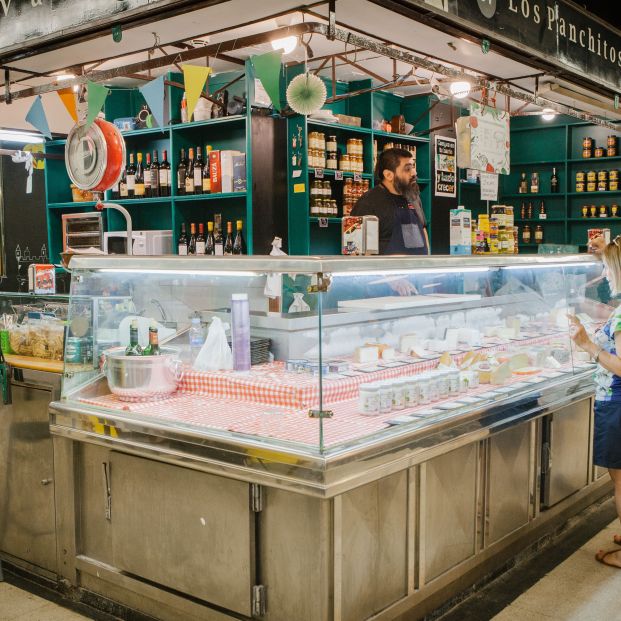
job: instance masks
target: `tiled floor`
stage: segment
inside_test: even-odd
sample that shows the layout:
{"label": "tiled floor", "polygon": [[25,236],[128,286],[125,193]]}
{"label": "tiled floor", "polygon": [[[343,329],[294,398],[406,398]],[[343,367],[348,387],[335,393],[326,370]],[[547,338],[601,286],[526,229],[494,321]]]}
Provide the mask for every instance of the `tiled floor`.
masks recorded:
{"label": "tiled floor", "polygon": [[599,549],[615,549],[612,539],[613,534],[621,532],[620,521],[616,520],[599,533],[514,601],[499,614],[493,617],[494,621],[613,621],[621,619],[621,570],[603,565],[595,561],[594,556]]}
{"label": "tiled floor", "polygon": [[90,618],[77,613],[5,582],[0,582],[0,621],[81,621]]}

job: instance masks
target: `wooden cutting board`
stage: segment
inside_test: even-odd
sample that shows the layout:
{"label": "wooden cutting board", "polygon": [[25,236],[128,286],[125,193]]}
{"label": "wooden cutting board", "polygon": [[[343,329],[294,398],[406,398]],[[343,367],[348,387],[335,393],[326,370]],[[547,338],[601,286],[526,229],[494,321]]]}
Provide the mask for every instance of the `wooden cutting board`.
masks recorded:
{"label": "wooden cutting board", "polygon": [[4,356],[8,364],[15,367],[20,368],[43,371],[55,373],[63,373],[64,367],[64,361],[52,360],[34,357],[11,354],[5,354]]}

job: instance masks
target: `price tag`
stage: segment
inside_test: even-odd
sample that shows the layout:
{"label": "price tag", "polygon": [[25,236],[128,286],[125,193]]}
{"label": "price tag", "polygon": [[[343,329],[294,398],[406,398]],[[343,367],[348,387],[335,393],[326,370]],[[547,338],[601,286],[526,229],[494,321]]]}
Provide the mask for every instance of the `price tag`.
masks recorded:
{"label": "price tag", "polygon": [[318,220],[319,227],[322,228],[327,228],[328,226],[328,218],[326,217],[320,217]]}
{"label": "price tag", "polygon": [[339,170],[336,170],[335,173],[335,177],[334,175],[335,180],[342,180],[343,178],[343,171]]}
{"label": "price tag", "polygon": [[360,181],[362,180],[362,176],[361,173],[357,172],[355,172],[354,175],[354,181]]}
{"label": "price tag", "polygon": [[546,220],[547,218],[547,214],[539,214],[539,219],[542,220]]}
{"label": "price tag", "polygon": [[317,168],[316,169],[315,167],[314,172],[316,178],[321,179],[324,177],[324,173],[323,169]]}

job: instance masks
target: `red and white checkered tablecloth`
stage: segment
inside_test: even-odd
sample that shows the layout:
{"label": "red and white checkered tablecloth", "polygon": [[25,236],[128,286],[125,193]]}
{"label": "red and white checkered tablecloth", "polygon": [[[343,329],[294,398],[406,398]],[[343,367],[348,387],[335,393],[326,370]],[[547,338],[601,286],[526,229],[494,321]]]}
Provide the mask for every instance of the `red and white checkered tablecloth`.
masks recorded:
{"label": "red and white checkered tablecloth", "polygon": [[[181,393],[192,394],[293,408],[312,408],[319,405],[319,378],[308,373],[297,373],[286,370],[283,361],[253,366],[251,371],[243,373],[234,371],[200,372],[186,368],[178,389]],[[438,358],[392,368],[387,368],[353,377],[343,377],[336,379],[324,376],[323,381],[323,405],[356,398],[361,384],[417,374],[434,369],[438,363]],[[480,349],[491,354],[526,345],[532,346],[558,340],[559,335],[547,335],[506,343],[496,344],[495,342]],[[467,352],[463,352],[453,356],[454,363],[459,364]]]}

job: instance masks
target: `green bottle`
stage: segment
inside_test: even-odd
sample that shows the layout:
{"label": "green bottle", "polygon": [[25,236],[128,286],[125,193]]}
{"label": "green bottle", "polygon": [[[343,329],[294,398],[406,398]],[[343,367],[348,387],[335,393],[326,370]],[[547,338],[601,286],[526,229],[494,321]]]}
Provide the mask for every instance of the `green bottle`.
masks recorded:
{"label": "green bottle", "polygon": [[147,347],[143,350],[143,355],[147,356],[152,355],[160,355],[161,353],[159,344],[158,329],[157,323],[154,320],[149,327],[149,343]]}
{"label": "green bottle", "polygon": [[138,339],[138,321],[135,319],[131,321],[130,328],[130,345],[126,348],[125,353],[126,356],[137,356],[142,355],[142,349],[139,344]]}

